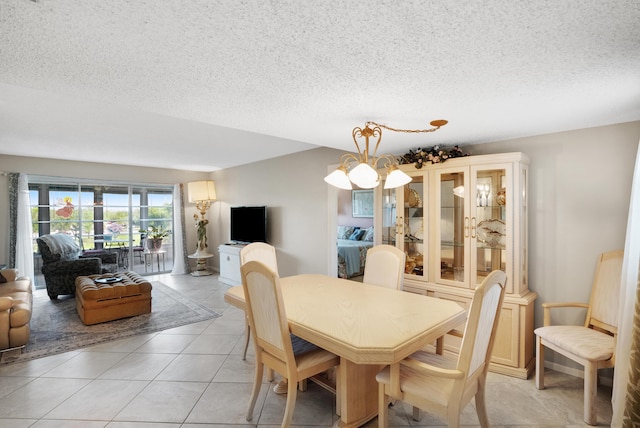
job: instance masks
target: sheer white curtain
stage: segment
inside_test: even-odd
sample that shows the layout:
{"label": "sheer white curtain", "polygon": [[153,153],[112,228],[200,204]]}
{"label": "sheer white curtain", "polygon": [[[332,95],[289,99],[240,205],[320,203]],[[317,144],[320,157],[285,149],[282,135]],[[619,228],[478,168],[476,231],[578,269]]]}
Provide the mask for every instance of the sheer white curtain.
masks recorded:
{"label": "sheer white curtain", "polygon": [[[633,326],[636,303],[636,292],[638,285],[638,277],[640,258],[640,143],[637,155],[634,171],[629,210],[622,275],[620,302],[620,318],[618,333],[616,366],[614,371],[613,392],[612,398],[613,410],[612,427],[622,427],[625,407],[625,400],[630,369],[636,372],[640,370],[637,366],[639,358],[630,359],[633,334]],[[630,364],[630,360],[635,361],[634,365]]]}
{"label": "sheer white curtain", "polygon": [[183,191],[183,186],[179,184],[174,185],[173,198],[173,222],[174,228],[173,232],[174,238],[174,256],[175,258],[171,275],[179,275],[187,273],[188,265],[186,261],[184,221],[184,210],[183,206],[184,202]]}
{"label": "sheer white curtain", "polygon": [[32,279],[32,284],[34,277],[34,267],[32,231],[32,223],[29,197],[28,182],[28,178],[26,174],[20,174],[18,180],[18,193],[17,222],[15,266],[20,276],[26,276]]}

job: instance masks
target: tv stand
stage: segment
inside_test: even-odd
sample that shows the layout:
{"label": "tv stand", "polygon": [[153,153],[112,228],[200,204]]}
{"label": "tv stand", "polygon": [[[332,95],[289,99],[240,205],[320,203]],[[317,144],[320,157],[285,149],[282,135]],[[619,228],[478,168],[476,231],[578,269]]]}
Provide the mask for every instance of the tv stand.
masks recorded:
{"label": "tv stand", "polygon": [[219,246],[220,260],[220,270],[219,281],[225,284],[233,286],[240,285],[242,284],[240,269],[240,250],[247,244],[224,244]]}

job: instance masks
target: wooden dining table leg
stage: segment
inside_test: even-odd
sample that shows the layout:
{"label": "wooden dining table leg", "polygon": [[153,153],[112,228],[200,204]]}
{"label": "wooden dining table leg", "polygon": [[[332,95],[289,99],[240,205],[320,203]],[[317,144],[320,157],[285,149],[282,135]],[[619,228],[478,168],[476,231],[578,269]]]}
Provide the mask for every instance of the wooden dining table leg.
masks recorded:
{"label": "wooden dining table leg", "polygon": [[377,414],[378,410],[378,385],[375,377],[382,369],[384,365],[372,365],[356,364],[342,357],[337,378],[339,392],[336,397],[341,401],[339,402],[340,419],[335,426],[342,427],[357,427],[362,425],[374,418]]}

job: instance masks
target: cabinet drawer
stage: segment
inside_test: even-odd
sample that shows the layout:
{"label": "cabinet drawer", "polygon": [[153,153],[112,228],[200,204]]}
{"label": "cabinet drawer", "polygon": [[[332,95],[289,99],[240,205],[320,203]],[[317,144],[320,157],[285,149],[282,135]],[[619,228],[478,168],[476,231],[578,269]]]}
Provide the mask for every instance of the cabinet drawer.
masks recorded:
{"label": "cabinet drawer", "polygon": [[406,292],[422,295],[427,295],[427,290],[423,287],[419,287],[413,286],[409,284],[403,284],[402,290]]}

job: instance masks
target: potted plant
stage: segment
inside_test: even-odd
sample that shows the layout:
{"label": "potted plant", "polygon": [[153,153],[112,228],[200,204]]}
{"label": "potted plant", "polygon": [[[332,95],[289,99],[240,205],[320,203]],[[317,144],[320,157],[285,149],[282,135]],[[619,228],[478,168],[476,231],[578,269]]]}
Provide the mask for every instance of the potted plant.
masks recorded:
{"label": "potted plant", "polygon": [[161,249],[162,245],[163,239],[171,234],[171,230],[165,228],[161,225],[157,226],[150,225],[147,230],[142,230],[139,232],[146,234],[146,241],[147,249],[151,251],[156,251]]}

